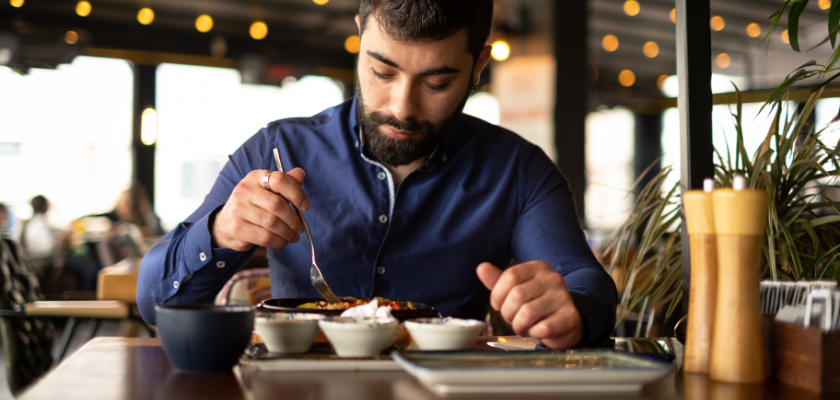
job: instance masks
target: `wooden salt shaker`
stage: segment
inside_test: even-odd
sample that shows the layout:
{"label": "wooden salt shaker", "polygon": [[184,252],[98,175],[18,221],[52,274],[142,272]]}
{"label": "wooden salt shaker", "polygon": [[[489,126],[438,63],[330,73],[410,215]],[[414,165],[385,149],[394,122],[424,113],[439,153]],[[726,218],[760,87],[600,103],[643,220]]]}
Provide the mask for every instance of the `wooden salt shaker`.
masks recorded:
{"label": "wooden salt shaker", "polygon": [[712,349],[718,274],[717,269],[717,252],[713,209],[712,208],[712,194],[715,184],[713,179],[705,179],[704,190],[692,190],[684,194],[682,198],[690,244],[691,270],[689,308],[684,363],[684,371],[708,374]]}
{"label": "wooden salt shaker", "polygon": [[733,189],[717,189],[712,194],[718,261],[718,275],[717,298],[710,373],[712,379],[720,381],[743,383],[763,382],[766,378],[764,344],[762,332],[762,317],[760,309],[760,275],[762,248],[767,217],[768,195],[765,190],[747,190],[747,180],[742,176],[735,176]]}

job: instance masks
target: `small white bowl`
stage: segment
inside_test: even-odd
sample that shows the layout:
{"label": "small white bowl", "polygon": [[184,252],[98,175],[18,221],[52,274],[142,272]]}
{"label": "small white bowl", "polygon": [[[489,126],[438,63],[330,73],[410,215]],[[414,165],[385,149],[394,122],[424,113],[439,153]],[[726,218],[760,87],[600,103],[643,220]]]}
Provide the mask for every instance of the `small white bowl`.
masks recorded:
{"label": "small white bowl", "polygon": [[484,328],[485,323],[481,321],[472,319],[444,318],[420,318],[406,321],[405,326],[414,341],[421,350],[451,350],[468,349],[472,346],[474,341]]}
{"label": "small white bowl", "polygon": [[399,324],[398,320],[394,318],[364,319],[358,319],[342,317],[334,317],[321,320],[318,323],[335,350],[339,357],[370,357],[378,355],[385,348],[395,329]]}
{"label": "small white bowl", "polygon": [[318,321],[324,318],[324,315],[309,313],[272,313],[265,315],[256,315],[255,320],[255,327],[257,334],[261,337],[269,352],[276,353],[303,353],[308,351],[319,331]]}

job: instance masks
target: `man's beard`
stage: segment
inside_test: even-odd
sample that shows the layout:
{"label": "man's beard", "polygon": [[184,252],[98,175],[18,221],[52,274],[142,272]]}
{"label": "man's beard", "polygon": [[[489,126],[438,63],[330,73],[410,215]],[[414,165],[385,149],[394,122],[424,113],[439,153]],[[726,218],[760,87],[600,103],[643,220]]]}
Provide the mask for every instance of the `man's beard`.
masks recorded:
{"label": "man's beard", "polygon": [[[366,113],[363,97],[357,78],[356,83],[356,91],[359,97],[359,105],[360,123],[364,144],[364,151],[384,165],[391,167],[403,166],[430,155],[447,136],[460,116],[473,87],[469,87],[460,103],[452,113],[440,122],[436,124],[426,121],[420,121],[413,117],[405,120],[398,119],[391,114],[387,114],[377,111]],[[418,137],[407,140],[397,140],[380,131],[381,125],[387,125],[398,130],[413,132]],[[471,75],[470,82],[474,79]]]}

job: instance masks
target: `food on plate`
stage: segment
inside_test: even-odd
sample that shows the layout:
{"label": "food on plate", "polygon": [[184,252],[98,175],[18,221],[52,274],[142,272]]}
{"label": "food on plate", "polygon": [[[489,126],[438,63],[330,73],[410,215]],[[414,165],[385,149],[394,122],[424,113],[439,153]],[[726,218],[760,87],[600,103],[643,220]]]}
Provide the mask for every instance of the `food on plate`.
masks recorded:
{"label": "food on plate", "polygon": [[413,303],[409,301],[403,302],[394,301],[379,297],[358,299],[353,297],[340,297],[341,302],[331,304],[324,300],[302,304],[296,307],[302,309],[336,310],[344,310],[370,303],[371,301],[376,300],[380,306],[389,306],[393,310],[414,310],[416,309]]}

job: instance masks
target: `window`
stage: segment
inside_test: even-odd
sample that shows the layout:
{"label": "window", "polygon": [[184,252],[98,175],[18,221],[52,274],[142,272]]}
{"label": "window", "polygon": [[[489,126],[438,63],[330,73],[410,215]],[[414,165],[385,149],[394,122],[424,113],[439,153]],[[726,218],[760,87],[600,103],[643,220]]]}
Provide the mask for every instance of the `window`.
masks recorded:
{"label": "window", "polygon": [[617,228],[628,219],[633,203],[632,186],[634,179],[633,161],[634,153],[635,117],[628,109],[618,107],[589,113],[586,120],[586,169],[587,183],[585,195],[585,212],[586,224],[589,229],[604,230]]}
{"label": "window", "polygon": [[0,67],[0,169],[0,201],[8,203],[17,219],[28,219],[31,215],[30,198],[39,194],[46,196],[51,202],[50,222],[59,227],[82,215],[111,211],[120,192],[128,188],[131,178],[131,157],[133,80],[132,68],[123,60],[79,56],[70,64],[62,64],[56,70],[32,69],[24,77],[5,67]]}

